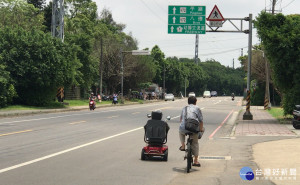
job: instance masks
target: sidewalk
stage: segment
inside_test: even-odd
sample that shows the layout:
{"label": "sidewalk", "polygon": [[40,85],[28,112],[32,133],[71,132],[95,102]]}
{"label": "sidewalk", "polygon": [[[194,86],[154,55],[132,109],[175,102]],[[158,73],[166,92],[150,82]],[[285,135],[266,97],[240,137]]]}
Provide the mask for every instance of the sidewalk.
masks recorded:
{"label": "sidewalk", "polygon": [[270,115],[267,111],[263,110],[263,107],[258,106],[254,106],[252,107],[251,107],[250,111],[253,116],[253,120],[243,120],[243,115],[245,111],[244,111],[239,114],[238,123],[234,131],[235,136],[295,136],[296,134],[289,129],[286,125],[282,124],[279,123],[275,118]]}
{"label": "sidewalk", "polygon": [[[250,121],[246,120],[242,120],[243,112],[240,113],[236,127],[234,131],[234,136],[274,136],[278,137],[278,141],[271,141],[255,144],[252,146],[253,154],[253,161],[258,165],[259,169],[251,169],[254,171],[255,179],[260,181],[269,180],[278,185],[295,184],[300,184],[300,159],[298,155],[300,154],[300,137],[299,139],[300,131],[293,128],[291,125],[281,124],[266,111],[261,107],[251,107],[250,111],[253,116],[253,120]],[[281,139],[282,136],[289,136],[296,137],[293,139]]]}

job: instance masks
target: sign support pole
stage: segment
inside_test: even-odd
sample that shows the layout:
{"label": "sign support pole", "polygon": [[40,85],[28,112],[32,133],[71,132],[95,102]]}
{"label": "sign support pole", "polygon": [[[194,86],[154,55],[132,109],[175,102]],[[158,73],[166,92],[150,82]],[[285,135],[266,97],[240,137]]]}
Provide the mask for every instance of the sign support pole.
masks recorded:
{"label": "sign support pole", "polygon": [[243,120],[253,120],[253,116],[250,111],[250,85],[251,81],[250,77],[251,73],[251,69],[252,53],[252,14],[249,14],[249,34],[248,51],[248,63],[247,80],[247,102],[246,111],[243,116]]}

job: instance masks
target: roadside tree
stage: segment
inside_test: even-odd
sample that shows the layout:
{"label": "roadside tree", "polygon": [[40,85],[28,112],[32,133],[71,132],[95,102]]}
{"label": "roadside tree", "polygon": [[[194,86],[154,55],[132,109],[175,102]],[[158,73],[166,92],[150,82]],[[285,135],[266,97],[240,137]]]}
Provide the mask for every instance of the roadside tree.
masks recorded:
{"label": "roadside tree", "polygon": [[300,86],[299,82],[300,76],[300,47],[299,49],[300,41],[300,15],[289,15],[285,16],[282,14],[278,14],[274,15],[264,12],[262,12],[257,18],[255,22],[255,27],[257,28],[259,37],[261,38],[263,46],[266,50],[267,56],[270,62],[271,69],[273,70],[272,76],[275,84],[283,94],[283,106],[285,114],[291,114],[295,104],[300,104]]}

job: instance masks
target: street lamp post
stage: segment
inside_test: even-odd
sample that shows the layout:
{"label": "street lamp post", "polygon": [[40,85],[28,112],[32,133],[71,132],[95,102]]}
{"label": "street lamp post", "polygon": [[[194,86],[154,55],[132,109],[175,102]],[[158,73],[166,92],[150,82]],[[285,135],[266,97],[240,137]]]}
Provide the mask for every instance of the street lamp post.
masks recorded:
{"label": "street lamp post", "polygon": [[121,70],[121,73],[120,71],[121,77],[121,101],[122,105],[124,102],[123,89],[124,73],[123,55],[124,52],[124,54],[127,53],[131,53],[133,55],[150,55],[150,51],[146,50],[138,50],[126,51],[122,51],[122,48],[120,51]]}

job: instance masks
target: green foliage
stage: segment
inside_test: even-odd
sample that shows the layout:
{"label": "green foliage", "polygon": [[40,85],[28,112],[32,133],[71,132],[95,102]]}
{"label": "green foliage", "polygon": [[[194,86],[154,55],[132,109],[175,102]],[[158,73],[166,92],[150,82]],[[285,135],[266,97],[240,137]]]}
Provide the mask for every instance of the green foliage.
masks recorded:
{"label": "green foliage", "polygon": [[9,74],[8,70],[7,72],[4,65],[0,63],[0,107],[4,107],[6,106],[12,102],[13,98],[17,96],[14,86],[12,85],[12,81],[9,75]]}
{"label": "green foliage", "polygon": [[17,28],[21,27],[26,30],[36,29],[38,30],[42,30],[44,29],[43,22],[44,21],[43,14],[39,14],[39,9],[34,7],[33,5],[21,0],[0,0],[0,27],[4,27],[8,26],[12,28]]}
{"label": "green foliage", "polygon": [[293,109],[295,104],[300,104],[299,88],[300,68],[300,24],[300,15],[291,15],[285,16],[281,14],[274,15],[263,12],[257,17],[257,21],[255,21],[255,25],[258,31],[258,34],[262,41],[268,57],[271,67],[274,72],[272,76],[275,84],[284,95],[283,102],[283,107],[286,114],[290,113]]}
{"label": "green foliage", "polygon": [[156,68],[156,74],[154,78],[154,82],[162,86],[163,82],[163,78],[164,68],[166,64],[165,61],[165,55],[161,50],[159,47],[160,46],[155,45],[152,49],[151,51],[151,55],[154,59],[154,65],[153,63],[155,70]]}
{"label": "green foliage", "polygon": [[34,5],[34,7],[40,9],[38,10],[42,10],[44,8],[45,0],[27,0],[27,3],[30,4]]}
{"label": "green foliage", "polygon": [[45,31],[47,32],[51,32],[51,28],[52,16],[52,10],[53,2],[51,1],[50,0],[49,4],[44,7],[43,12],[44,16],[44,20],[43,24],[45,27]]}
{"label": "green foliage", "polygon": [[[258,106],[264,106],[264,100],[265,96],[264,98],[265,92],[265,83],[260,82],[259,84],[256,80],[253,80],[250,85],[251,91],[251,96],[250,94],[251,100],[251,105]],[[254,84],[255,82],[256,86],[254,87],[253,83]]]}
{"label": "green foliage", "polygon": [[229,68],[222,65],[218,62],[214,60],[209,60],[211,61],[201,62],[200,65],[208,75],[206,83],[208,85],[201,91],[208,90],[213,91],[213,90],[218,92],[220,96],[224,93],[228,95],[232,93],[233,92],[237,95],[242,95],[243,93],[243,88],[245,87],[245,83],[243,79],[245,76],[245,72],[241,69],[240,68],[236,69]]}
{"label": "green foliage", "polygon": [[283,108],[276,108],[272,107],[272,108],[268,110],[269,113],[281,123],[286,124],[290,124],[291,122],[290,120],[294,117],[291,115],[286,115],[284,112]]}
{"label": "green foliage", "polygon": [[0,31],[0,63],[6,65],[12,79],[15,84],[15,88],[19,96],[19,102],[29,105],[45,105],[55,98],[57,88],[71,83],[75,81],[75,77],[77,73],[76,70],[80,65],[76,59],[74,48],[72,46],[65,44],[58,40],[52,38],[49,34],[45,34],[41,31],[35,30],[28,32],[21,28],[16,29],[10,28],[6,28],[1,30]]}

